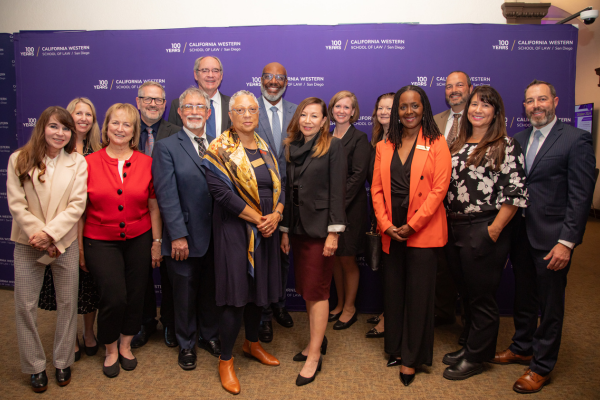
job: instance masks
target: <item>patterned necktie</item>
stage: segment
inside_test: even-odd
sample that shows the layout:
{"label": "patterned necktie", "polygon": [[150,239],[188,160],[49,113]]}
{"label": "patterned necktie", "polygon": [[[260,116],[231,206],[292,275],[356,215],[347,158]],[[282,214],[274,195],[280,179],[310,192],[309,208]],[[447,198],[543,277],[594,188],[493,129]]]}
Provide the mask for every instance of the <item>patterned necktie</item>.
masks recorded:
{"label": "patterned necktie", "polygon": [[152,128],[148,127],[146,129],[148,133],[145,145],[144,153],[149,156],[152,156],[152,154],[154,143],[154,138],[152,134]]}
{"label": "patterned necktie", "polygon": [[216,121],[215,110],[213,106],[213,101],[211,98],[210,103],[211,114],[206,124],[206,134],[212,136],[212,137],[216,137]]}
{"label": "patterned necktie", "polygon": [[200,158],[203,158],[206,151],[206,147],[205,146],[204,141],[202,138],[195,136],[194,139],[198,144],[198,151]]}
{"label": "patterned necktie", "polygon": [[447,143],[449,147],[450,147],[457,137],[459,125],[459,120],[461,116],[461,114],[460,114],[455,113],[454,116],[453,122],[449,133],[447,139]]}
{"label": "patterned necktie", "polygon": [[278,110],[276,106],[272,106],[270,109],[272,112],[272,131],[275,143],[276,149],[276,154],[279,154],[279,150],[281,142],[281,124],[278,115]]}
{"label": "patterned necktie", "polygon": [[534,133],[534,138],[532,143],[528,151],[527,150],[526,161],[526,169],[527,175],[528,175],[537,153],[539,145],[539,140],[541,135],[541,131],[537,129]]}

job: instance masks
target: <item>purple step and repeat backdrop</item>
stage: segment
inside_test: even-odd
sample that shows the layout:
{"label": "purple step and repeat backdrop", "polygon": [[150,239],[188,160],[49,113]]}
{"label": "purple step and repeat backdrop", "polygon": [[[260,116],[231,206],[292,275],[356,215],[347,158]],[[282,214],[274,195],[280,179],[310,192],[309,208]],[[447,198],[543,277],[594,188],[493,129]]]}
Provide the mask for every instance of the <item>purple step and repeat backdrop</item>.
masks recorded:
{"label": "purple step and repeat backdrop", "polygon": [[[38,116],[49,105],[66,106],[71,99],[80,96],[89,97],[95,104],[102,122],[106,108],[117,101],[135,104],[138,87],[146,80],[156,80],[165,86],[168,103],[194,82],[193,65],[196,58],[209,55],[219,56],[224,66],[224,76],[220,91],[228,95],[245,88],[260,96],[260,78],[263,66],[276,60],[287,68],[289,81],[285,99],[297,103],[308,96],[316,96],[328,101],[339,90],[352,90],[359,100],[361,115],[355,126],[370,135],[371,116],[376,98],[382,93],[396,91],[406,84],[421,85],[429,97],[435,114],[448,108],[444,96],[445,77],[453,70],[463,70],[471,75],[474,85],[490,85],[499,90],[505,101],[508,133],[512,135],[528,126],[522,106],[524,87],[534,79],[547,80],[555,85],[561,99],[558,117],[570,124],[574,117],[574,95],[577,29],[571,26],[533,25],[529,26],[491,25],[425,25],[373,24],[368,25],[312,26],[278,26],[180,29],[167,30],[70,32],[22,32],[14,35],[17,85],[17,133],[19,146],[27,141]],[[380,273],[371,271],[363,262],[357,304],[361,312],[379,312],[382,308]],[[502,313],[511,313],[513,296],[512,273],[508,263],[498,295]],[[4,242],[0,251],[0,283],[12,285],[12,247]],[[304,309],[304,302],[293,290],[293,273],[289,274],[288,305],[290,309]],[[0,228],[9,233],[10,218],[4,210]]]}

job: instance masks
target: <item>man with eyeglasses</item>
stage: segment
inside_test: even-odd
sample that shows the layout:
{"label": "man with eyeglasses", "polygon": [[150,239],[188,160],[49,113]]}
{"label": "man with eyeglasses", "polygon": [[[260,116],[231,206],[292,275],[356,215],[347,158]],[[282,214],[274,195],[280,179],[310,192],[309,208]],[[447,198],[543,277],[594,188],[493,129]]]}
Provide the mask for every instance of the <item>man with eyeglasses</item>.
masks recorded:
{"label": "man with eyeglasses", "polygon": [[[208,94],[210,101],[209,107],[211,111],[211,115],[206,123],[206,133],[211,136],[216,137],[231,126],[231,121],[228,114],[228,105],[231,98],[219,92],[218,88],[222,82],[223,74],[223,66],[219,58],[212,56],[203,56],[196,60],[194,66],[194,76],[199,88]],[[171,104],[168,121],[176,125],[182,127],[183,123],[178,111],[179,107],[179,99],[174,99]]]}
{"label": "man with eyeglasses", "polygon": [[[261,78],[261,95],[258,100],[260,114],[257,134],[266,141],[273,152],[277,155],[280,173],[284,186],[285,182],[286,161],[283,141],[287,136],[287,128],[298,106],[282,98],[288,83],[286,69],[280,63],[274,62],[266,65],[263,70]],[[282,287],[283,298],[277,303],[264,307],[259,332],[259,339],[263,342],[269,342],[273,340],[272,318],[274,314],[277,322],[284,327],[293,327],[293,320],[285,306],[286,294],[289,266],[289,256],[281,251]]]}
{"label": "man with eyeglasses", "polygon": [[[467,100],[473,88],[469,75],[462,71],[453,71],[446,78],[445,99],[450,108],[434,116],[434,120],[442,134],[444,135],[449,146],[453,143],[458,135]],[[435,312],[435,325],[454,324],[456,320],[456,304],[459,292],[461,292],[461,299],[464,305],[467,298],[455,284],[448,267],[445,255],[440,251],[438,261],[438,267],[436,277]],[[468,336],[470,323],[470,315],[465,314],[464,327],[458,341],[459,345],[464,345]],[[468,307],[464,307],[465,313],[469,312]]]}
{"label": "man with eyeglasses", "polygon": [[[162,119],[165,109],[166,103],[164,87],[159,83],[154,81],[147,81],[139,87],[136,102],[141,115],[141,132],[139,146],[139,150],[152,157],[155,143],[178,132],[181,128]],[[131,343],[131,348],[138,348],[144,346],[151,335],[155,333],[158,322],[156,319],[157,315],[157,307],[152,268],[149,267],[149,277],[144,300],[144,307],[140,331],[134,337]],[[174,328],[173,294],[171,284],[168,276],[165,261],[160,264],[161,288],[162,295],[160,320],[164,330],[164,342],[169,347],[177,346]]]}
{"label": "man with eyeglasses", "polygon": [[212,233],[212,200],[201,165],[204,154],[214,137],[206,133],[206,122],[211,116],[209,96],[199,88],[191,87],[180,96],[178,113],[183,123],[183,128],[176,134],[157,143],[152,166],[153,180],[156,195],[163,222],[162,252],[174,290],[175,332],[180,347],[178,363],[183,370],[193,370],[196,366],[195,338],[200,337],[199,346],[214,356],[220,356],[220,343],[218,339],[218,327],[220,312],[216,305],[215,293],[214,256]]}

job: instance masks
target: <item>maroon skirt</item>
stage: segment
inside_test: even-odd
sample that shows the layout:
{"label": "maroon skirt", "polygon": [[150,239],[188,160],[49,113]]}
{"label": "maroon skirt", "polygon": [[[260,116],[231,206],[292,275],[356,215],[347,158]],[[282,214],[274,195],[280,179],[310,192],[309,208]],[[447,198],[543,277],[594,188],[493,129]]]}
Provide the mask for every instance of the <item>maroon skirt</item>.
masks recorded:
{"label": "maroon skirt", "polygon": [[293,262],[295,274],[296,292],[302,296],[305,301],[315,301],[328,300],[330,296],[330,288],[333,271],[334,256],[327,257],[323,256],[323,251],[326,239],[315,239],[305,235],[298,235],[290,234],[289,237],[293,255]]}

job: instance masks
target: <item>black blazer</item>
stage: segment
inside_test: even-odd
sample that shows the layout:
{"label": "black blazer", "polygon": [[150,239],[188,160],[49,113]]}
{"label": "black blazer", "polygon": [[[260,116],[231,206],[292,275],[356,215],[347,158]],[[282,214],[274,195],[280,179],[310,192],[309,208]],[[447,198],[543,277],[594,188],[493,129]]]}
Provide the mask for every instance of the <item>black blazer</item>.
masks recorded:
{"label": "black blazer", "polygon": [[[161,119],[156,138],[156,141],[158,141],[168,137],[175,134],[181,130],[181,127],[178,126],[167,121],[163,119]],[[153,148],[152,157],[154,157],[154,150]]]}
{"label": "black blazer", "polygon": [[361,199],[365,205],[362,211],[366,213],[366,201],[367,197],[366,193],[365,184],[368,175],[371,159],[372,147],[365,133],[357,129],[352,124],[345,135],[340,139],[343,145],[347,162],[346,197],[345,205],[347,209],[353,201]]}
{"label": "black blazer", "polygon": [[[528,190],[530,204],[526,211],[527,236],[533,248],[548,251],[554,247],[560,239],[580,245],[582,240],[592,199],[595,183],[594,172],[596,164],[591,133],[557,121],[538,152],[530,169],[525,182]],[[518,133],[514,137],[520,144],[526,156],[528,142],[533,129],[529,128]],[[520,211],[514,218],[521,221]]]}
{"label": "black blazer", "polygon": [[[297,166],[292,162],[287,163],[286,199],[282,226],[289,229],[292,219],[293,203],[299,204],[300,220],[305,231],[311,238],[326,238],[328,234],[328,227],[332,225],[346,225],[345,201],[346,195],[346,179],[347,165],[342,142],[336,138],[332,138],[329,151],[324,155],[315,159],[309,154],[302,166]],[[296,168],[301,168],[300,176],[298,180],[298,199],[294,199],[293,188],[294,176]]]}
{"label": "black blazer", "polygon": [[[223,132],[227,130],[231,127],[231,121],[229,117],[229,107],[230,97],[223,94],[219,92],[221,99],[221,127],[216,127],[217,130],[216,135],[217,137]],[[183,123],[177,111],[179,107],[179,99],[178,97],[172,100],[169,112],[169,116],[168,120],[169,122],[183,128]]]}

